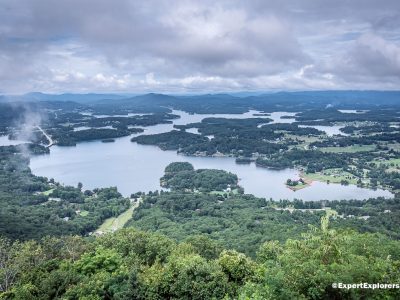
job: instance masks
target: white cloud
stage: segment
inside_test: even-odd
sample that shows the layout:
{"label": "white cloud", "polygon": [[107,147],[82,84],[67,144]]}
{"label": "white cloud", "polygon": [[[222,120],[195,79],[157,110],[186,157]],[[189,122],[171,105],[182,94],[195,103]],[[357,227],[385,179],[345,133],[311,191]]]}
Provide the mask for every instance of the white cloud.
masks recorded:
{"label": "white cloud", "polygon": [[250,89],[300,89],[357,88],[400,89],[399,2],[392,0],[378,2],[370,0],[338,1],[330,2],[298,0],[277,1],[203,0],[170,1],[106,0],[77,0],[61,1],[3,0],[0,4],[0,87],[3,92],[21,93],[34,90],[57,92],[72,91],[160,91],[167,92],[200,90],[198,92]]}

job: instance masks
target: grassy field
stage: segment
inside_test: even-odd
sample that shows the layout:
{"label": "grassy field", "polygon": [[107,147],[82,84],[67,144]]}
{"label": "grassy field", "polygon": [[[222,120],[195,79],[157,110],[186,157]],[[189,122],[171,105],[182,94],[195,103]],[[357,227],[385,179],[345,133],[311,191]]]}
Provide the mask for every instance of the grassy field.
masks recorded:
{"label": "grassy field", "polygon": [[81,211],[79,215],[85,217],[89,214],[89,212],[84,210],[82,211]]}
{"label": "grassy field", "polygon": [[55,190],[53,189],[52,189],[42,192],[43,195],[48,196]]}
{"label": "grassy field", "polygon": [[327,169],[327,170],[317,173],[302,173],[303,178],[315,181],[327,182],[329,180],[330,183],[341,183],[342,180],[346,180],[351,184],[357,184],[357,178],[352,178],[355,177],[351,174],[340,169]]}
{"label": "grassy field", "polygon": [[305,182],[304,184],[302,183],[300,183],[294,186],[286,185],[288,188],[294,191],[300,190],[309,186],[310,186],[310,183]]}
{"label": "grassy field", "polygon": [[377,150],[375,145],[353,145],[355,146],[341,147],[328,147],[320,148],[318,149],[324,152],[341,153],[349,153],[364,152]]}
{"label": "grassy field", "polygon": [[229,195],[230,193],[234,194],[238,194],[238,190],[236,189],[234,189],[230,192],[224,191],[211,191],[210,194],[217,195],[222,195],[226,194]]}
{"label": "grassy field", "polygon": [[101,226],[95,231],[98,232],[103,232],[103,233],[112,231],[112,227],[113,223],[116,219],[117,218],[113,217],[105,220]]}
{"label": "grassy field", "polygon": [[306,143],[310,143],[315,142],[321,140],[321,137],[317,136],[313,136],[299,135],[289,134],[285,134],[285,138],[297,139]]}
{"label": "grassy field", "polygon": [[108,232],[112,232],[122,228],[132,216],[133,211],[137,208],[138,204],[133,204],[130,208],[121,214],[119,216],[106,219],[103,223],[96,231],[97,232],[107,233]]}
{"label": "grassy field", "polygon": [[388,147],[391,149],[398,151],[400,151],[400,143],[396,143],[394,144],[388,144]]}
{"label": "grassy field", "polygon": [[386,171],[392,172],[393,171],[399,172],[400,170],[400,159],[391,159],[389,160],[375,160],[373,161],[378,167],[382,165],[388,166],[390,168]]}
{"label": "grassy field", "polygon": [[392,165],[390,164],[399,165],[400,167],[400,159],[391,159],[387,160],[374,160],[373,162],[377,164],[378,165],[384,164],[387,165]]}

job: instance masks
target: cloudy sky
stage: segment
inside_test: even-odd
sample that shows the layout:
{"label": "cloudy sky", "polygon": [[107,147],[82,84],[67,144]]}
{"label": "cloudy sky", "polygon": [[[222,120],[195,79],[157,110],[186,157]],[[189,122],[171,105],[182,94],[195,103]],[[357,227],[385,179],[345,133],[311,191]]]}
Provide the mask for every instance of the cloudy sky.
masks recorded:
{"label": "cloudy sky", "polygon": [[0,0],[0,93],[21,93],[36,91],[56,93],[65,92],[138,92],[191,93],[233,91],[304,90],[317,89],[400,89],[400,0],[394,0],[288,0],[214,1],[202,0],[195,1],[109,0]]}

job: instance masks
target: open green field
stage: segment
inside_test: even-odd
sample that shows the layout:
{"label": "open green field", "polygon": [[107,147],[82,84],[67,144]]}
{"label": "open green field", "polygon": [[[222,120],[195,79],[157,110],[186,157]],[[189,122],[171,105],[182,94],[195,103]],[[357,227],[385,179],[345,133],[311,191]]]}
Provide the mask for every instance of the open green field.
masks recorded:
{"label": "open green field", "polygon": [[231,192],[223,191],[211,191],[210,194],[217,195],[222,195],[227,194],[229,195],[230,193],[234,194],[238,194],[238,190],[237,189],[233,189]]}
{"label": "open green field", "polygon": [[396,158],[398,159],[381,160],[374,160],[373,162],[377,164],[378,166],[383,164],[385,165],[389,165],[389,166],[393,164],[396,166],[397,165],[399,165],[400,167],[400,158]]}
{"label": "open green field", "polygon": [[395,143],[394,144],[390,144],[386,145],[390,148],[389,149],[397,150],[395,151],[400,151],[400,143]]}
{"label": "open green field", "polygon": [[311,136],[299,135],[289,134],[285,134],[285,138],[297,139],[298,140],[303,142],[303,143],[308,145],[309,144],[314,142],[322,140],[320,136]]}
{"label": "open green field", "polygon": [[317,136],[307,136],[301,135],[285,134],[285,139],[286,139],[290,138],[295,140],[297,139],[300,143],[297,145],[290,145],[289,148],[290,149],[296,148],[301,150],[305,149],[307,150],[310,144],[321,140],[321,137]]}
{"label": "open green field", "polygon": [[111,230],[113,223],[116,219],[117,218],[114,217],[106,219],[103,223],[98,229],[97,231],[100,232],[100,231],[103,232],[107,232],[111,231]]}
{"label": "open green field", "polygon": [[394,171],[399,172],[400,170],[400,159],[391,159],[387,160],[375,160],[373,161],[378,167],[384,165],[388,167],[387,171],[391,172]]}
{"label": "open green field", "polygon": [[113,217],[106,219],[103,223],[96,231],[97,232],[104,232],[102,233],[112,232],[122,228],[132,216],[133,211],[137,208],[138,204],[133,204],[130,208],[118,216],[117,217]]}
{"label": "open green field", "polygon": [[55,190],[53,189],[52,189],[42,192],[43,195],[48,196]]}
{"label": "open green field", "polygon": [[318,149],[324,152],[341,153],[349,153],[364,152],[377,150],[375,145],[353,145],[355,146],[341,147],[326,147],[320,148]]}
{"label": "open green field", "polygon": [[288,188],[294,191],[300,190],[309,186],[311,185],[308,183],[300,183],[294,186],[286,185]]}
{"label": "open green field", "polygon": [[84,217],[88,216],[89,212],[84,210],[82,211],[81,211],[79,215],[83,217]]}
{"label": "open green field", "polygon": [[357,178],[352,178],[355,177],[351,174],[340,169],[327,169],[322,172],[314,173],[307,173],[309,174],[303,173],[302,176],[306,179],[307,179],[315,181],[327,182],[329,180],[330,183],[341,183],[342,180],[346,180],[351,184],[357,184]]}

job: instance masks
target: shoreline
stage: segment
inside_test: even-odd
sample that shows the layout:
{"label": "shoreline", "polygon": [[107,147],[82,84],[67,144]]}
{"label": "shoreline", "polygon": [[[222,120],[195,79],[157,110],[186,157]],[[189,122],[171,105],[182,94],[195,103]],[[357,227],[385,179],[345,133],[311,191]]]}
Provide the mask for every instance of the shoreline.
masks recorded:
{"label": "shoreline", "polygon": [[297,191],[311,186],[314,181],[314,180],[311,179],[304,176],[304,173],[301,171],[299,171],[299,178],[303,180],[304,184],[300,184],[293,186],[289,186],[291,185],[286,184],[286,187],[295,192]]}

